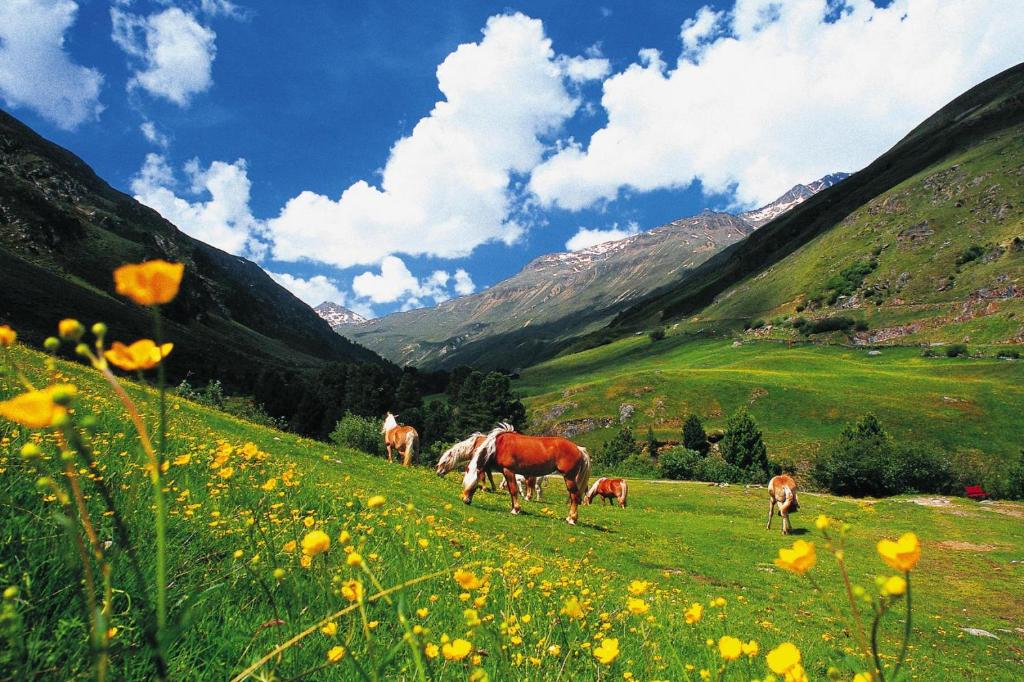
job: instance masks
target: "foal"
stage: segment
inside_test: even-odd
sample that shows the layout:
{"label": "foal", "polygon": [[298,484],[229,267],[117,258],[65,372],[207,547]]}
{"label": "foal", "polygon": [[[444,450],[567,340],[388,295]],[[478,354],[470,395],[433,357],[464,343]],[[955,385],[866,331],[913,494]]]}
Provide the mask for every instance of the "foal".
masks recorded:
{"label": "foal", "polygon": [[798,511],[799,505],[797,494],[797,486],[795,480],[787,474],[783,474],[773,477],[768,484],[768,489],[770,502],[767,529],[770,529],[776,506],[782,519],[783,529],[783,534],[789,534],[792,529],[788,513]]}
{"label": "foal", "polygon": [[628,485],[625,479],[617,478],[613,479],[603,477],[598,479],[588,491],[584,499],[584,504],[590,505],[595,496],[601,496],[602,502],[606,503],[611,500],[617,500],[621,508],[625,508],[627,503],[628,491]]}

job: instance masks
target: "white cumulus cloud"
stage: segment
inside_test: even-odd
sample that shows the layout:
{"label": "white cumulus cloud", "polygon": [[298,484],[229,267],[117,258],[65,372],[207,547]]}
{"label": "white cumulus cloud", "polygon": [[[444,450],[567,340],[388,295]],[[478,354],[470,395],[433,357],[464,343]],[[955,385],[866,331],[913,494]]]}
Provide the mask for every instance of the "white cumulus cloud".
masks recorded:
{"label": "white cumulus cloud", "polygon": [[[116,5],[109,10],[113,27],[112,38],[134,62],[135,69],[128,88],[140,87],[153,96],[166,99],[180,106],[186,106],[193,96],[210,88],[212,84],[212,64],[216,56],[215,31],[201,24],[196,16],[177,7],[170,7],[152,15],[145,16],[131,13]],[[212,3],[211,8],[220,7],[222,3]]]}
{"label": "white cumulus cloud", "polygon": [[465,269],[459,268],[454,275],[454,290],[459,296],[470,295],[476,291],[476,286],[472,279],[470,274]]}
{"label": "white cumulus cloud", "polygon": [[1024,60],[1024,3],[1001,0],[897,0],[881,8],[869,0],[738,0],[733,10],[721,16],[705,8],[683,24],[677,61],[669,65],[656,50],[641,50],[638,62],[604,80],[602,102],[609,121],[584,144],[569,141],[533,171],[529,185],[541,206],[577,210],[617,198],[620,193],[685,187],[699,180],[707,193],[734,191],[738,204],[757,205],[771,201],[781,189],[832,171],[860,169],[906,134],[911,128],[960,93],[988,77]]}
{"label": "white cumulus cloud", "polygon": [[0,5],[0,97],[8,107],[28,107],[61,128],[73,129],[85,121],[96,120],[103,108],[98,99],[103,79],[100,71],[74,63],[65,48],[65,33],[74,24],[78,3],[68,0],[1,0]]}
{"label": "white cumulus cloud", "polygon": [[451,276],[443,270],[436,270],[427,277],[422,279],[418,278],[408,269],[403,260],[395,256],[386,256],[381,262],[379,274],[368,271],[353,278],[352,289],[355,294],[374,303],[392,303],[403,300],[408,304],[412,302],[411,307],[420,307],[422,299],[431,298],[436,304],[451,298],[447,288]]}
{"label": "white cumulus cloud", "polygon": [[[556,130],[580,105],[566,89],[567,74],[545,33],[541,22],[519,14],[491,16],[479,42],[460,45],[437,69],[438,88],[444,96],[410,134],[394,143],[377,187],[362,179],[344,190],[336,199],[306,190],[288,201],[277,217],[268,221],[275,259],[289,261],[308,259],[343,267],[374,264],[395,253],[453,258],[469,255],[476,246],[489,241],[516,242],[525,227],[515,216],[523,191],[515,186],[512,178],[528,173],[542,158],[545,148],[539,137]],[[600,64],[576,65],[581,77],[598,71]]]}
{"label": "white cumulus cloud", "polygon": [[179,185],[173,170],[162,155],[151,153],[146,156],[144,165],[131,182],[131,189],[138,201],[158,211],[162,216],[193,237],[232,254],[261,259],[266,248],[259,238],[263,231],[263,224],[253,216],[249,206],[251,184],[247,174],[246,160],[239,159],[233,163],[214,161],[204,169],[197,159],[192,159],[182,168],[189,184],[182,189],[191,199],[176,194]]}
{"label": "white cumulus cloud", "polygon": [[565,248],[570,251],[578,251],[607,242],[620,240],[639,233],[639,224],[631,221],[624,229],[619,227],[617,223],[607,229],[592,229],[580,226],[575,235],[566,242]]}
{"label": "white cumulus cloud", "polygon": [[306,278],[285,273],[274,272],[267,270],[267,274],[279,284],[288,290],[301,300],[312,307],[316,306],[324,302],[331,302],[339,304],[368,319],[376,317],[374,310],[367,302],[354,299],[341,289],[337,280],[323,275],[316,275]]}
{"label": "white cumulus cloud", "polygon": [[170,142],[168,136],[160,131],[152,121],[144,121],[139,128],[146,140],[152,144],[165,149],[169,146]]}

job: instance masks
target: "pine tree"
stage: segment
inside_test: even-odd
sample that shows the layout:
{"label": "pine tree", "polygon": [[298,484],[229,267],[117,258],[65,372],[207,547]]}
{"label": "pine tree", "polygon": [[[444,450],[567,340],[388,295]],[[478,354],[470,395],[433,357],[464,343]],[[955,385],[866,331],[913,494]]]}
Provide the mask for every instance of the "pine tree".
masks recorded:
{"label": "pine tree", "polygon": [[658,450],[658,441],[656,440],[652,425],[648,426],[646,441],[648,455],[653,458],[657,456]]}
{"label": "pine tree", "polygon": [[707,436],[700,418],[695,414],[691,413],[684,423],[682,431],[682,444],[685,448],[702,453],[706,453],[709,447]]}
{"label": "pine tree", "polygon": [[[404,416],[404,412],[410,408],[419,409],[422,405],[422,398],[415,370],[411,370],[407,367],[403,372],[395,392],[394,401],[394,405],[391,411]],[[403,423],[410,423],[404,420]]]}
{"label": "pine tree", "polygon": [[763,441],[761,432],[753,418],[749,414],[745,408],[740,408],[728,421],[725,435],[720,446],[721,452],[725,461],[747,472],[751,478],[766,476],[769,469],[766,446]]}

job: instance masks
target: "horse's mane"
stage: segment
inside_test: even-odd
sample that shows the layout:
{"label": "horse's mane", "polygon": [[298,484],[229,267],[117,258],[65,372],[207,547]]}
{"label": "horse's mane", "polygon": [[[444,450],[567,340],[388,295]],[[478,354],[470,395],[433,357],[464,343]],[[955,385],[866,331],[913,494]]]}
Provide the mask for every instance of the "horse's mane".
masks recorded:
{"label": "horse's mane", "polygon": [[470,460],[473,454],[473,445],[476,439],[485,435],[480,432],[474,432],[470,436],[454,445],[444,452],[439,462],[445,463],[449,471],[461,464]]}
{"label": "horse's mane", "polygon": [[477,450],[470,465],[471,471],[477,471],[481,467],[486,467],[491,460],[496,455],[497,441],[497,437],[504,433],[515,432],[515,427],[511,424],[507,422],[500,422],[497,426],[488,433],[484,442]]}
{"label": "horse's mane", "polygon": [[596,495],[597,489],[602,481],[606,480],[606,477],[601,477],[592,485],[585,495],[585,499],[590,500]]}

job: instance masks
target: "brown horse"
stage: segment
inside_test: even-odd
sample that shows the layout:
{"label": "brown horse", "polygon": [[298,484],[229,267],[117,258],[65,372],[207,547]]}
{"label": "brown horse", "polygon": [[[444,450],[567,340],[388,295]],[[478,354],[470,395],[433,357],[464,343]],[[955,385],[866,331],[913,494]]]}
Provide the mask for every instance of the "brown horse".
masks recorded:
{"label": "brown horse", "polygon": [[[486,439],[486,434],[475,432],[465,439],[454,445],[443,453],[438,462],[436,469],[438,476],[443,477],[457,468],[464,465],[464,469],[468,471],[468,464],[476,452],[483,444]],[[487,476],[490,486],[490,491],[495,493],[496,489],[492,472],[487,472]]]}
{"label": "brown horse", "polygon": [[621,478],[614,479],[602,477],[597,480],[589,490],[584,499],[585,504],[590,505],[595,496],[600,496],[603,503],[607,503],[613,499],[618,501],[620,507],[625,508],[627,504],[628,488],[627,482]]}
{"label": "brown horse", "polygon": [[586,489],[590,472],[590,457],[587,450],[562,437],[534,437],[516,433],[511,425],[503,423],[489,433],[483,446],[477,450],[463,481],[463,500],[467,505],[471,503],[475,492],[482,482],[486,471],[501,471],[505,478],[512,502],[512,514],[521,513],[516,474],[536,477],[558,472],[563,476],[569,496],[569,514],[566,519],[569,524],[576,524],[578,517],[578,506],[581,499],[581,491]]}
{"label": "brown horse", "polygon": [[384,436],[388,462],[393,461],[392,448],[396,449],[403,457],[403,465],[411,466],[412,459],[419,454],[419,436],[414,427],[397,424],[396,416],[388,412],[381,431]]}
{"label": "brown horse", "polygon": [[794,479],[786,473],[773,477],[768,484],[768,489],[770,502],[767,529],[770,529],[776,507],[778,507],[779,513],[782,518],[782,534],[789,534],[792,528],[789,518],[789,513],[798,511],[799,505],[797,494],[797,485]]}

